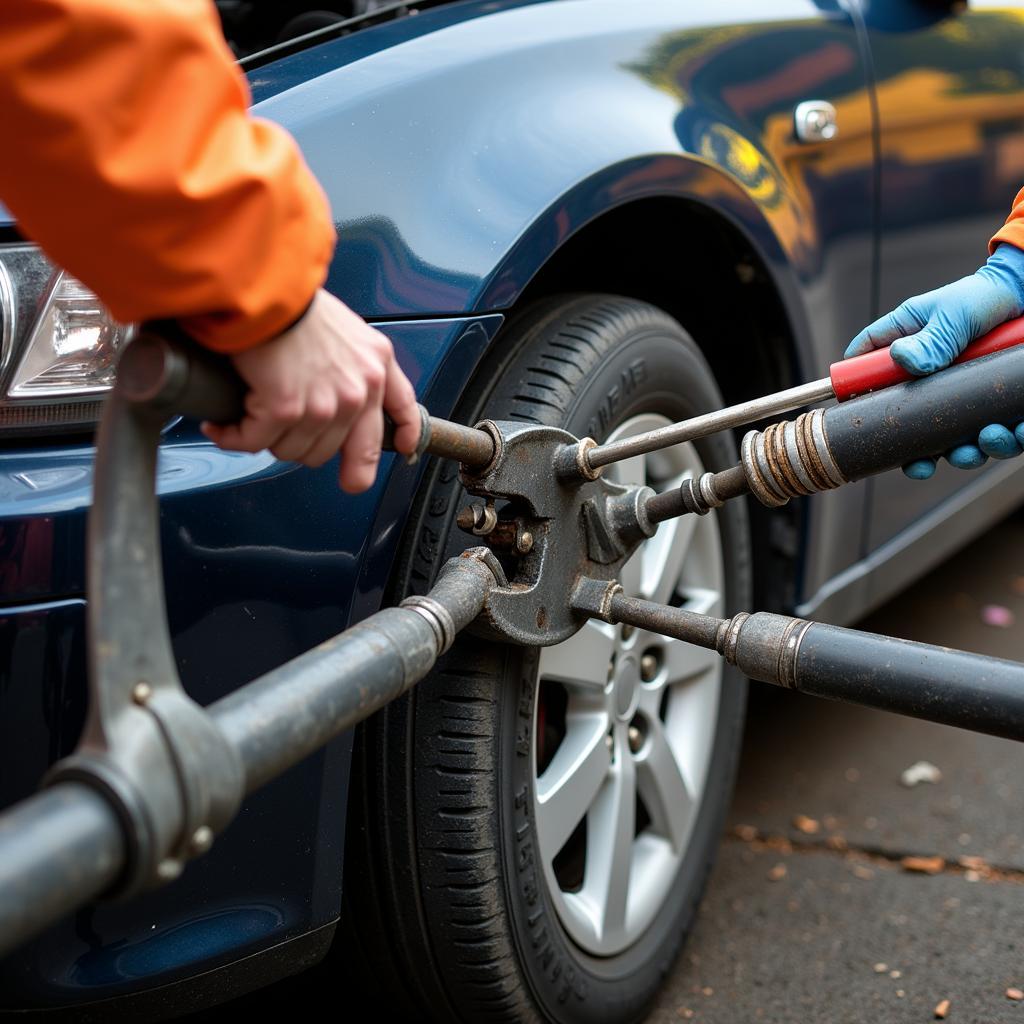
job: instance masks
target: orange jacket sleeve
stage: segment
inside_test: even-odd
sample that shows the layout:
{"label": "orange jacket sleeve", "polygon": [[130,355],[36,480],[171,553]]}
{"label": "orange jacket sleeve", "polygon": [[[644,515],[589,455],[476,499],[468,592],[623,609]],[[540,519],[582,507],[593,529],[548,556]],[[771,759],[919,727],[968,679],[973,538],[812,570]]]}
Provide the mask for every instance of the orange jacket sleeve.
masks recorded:
{"label": "orange jacket sleeve", "polygon": [[57,262],[95,291],[119,321],[173,318],[201,342],[220,351],[239,351],[272,337],[298,318],[324,279],[336,239],[326,200],[290,136],[278,127],[248,115],[248,89],[222,37],[216,12],[210,0],[0,0],[0,121],[5,147],[0,163],[0,197],[18,219],[20,227]]}
{"label": "orange jacket sleeve", "polygon": [[993,253],[998,245],[1004,241],[1024,250],[1024,189],[1020,190],[1015,198],[1011,211],[1004,224],[989,242],[989,253]]}

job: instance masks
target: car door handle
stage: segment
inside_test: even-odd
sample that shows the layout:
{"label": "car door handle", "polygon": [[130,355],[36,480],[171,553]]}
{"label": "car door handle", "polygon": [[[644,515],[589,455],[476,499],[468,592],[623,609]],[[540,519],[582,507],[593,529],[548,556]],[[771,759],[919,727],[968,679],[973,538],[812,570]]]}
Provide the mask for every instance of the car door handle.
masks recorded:
{"label": "car door handle", "polygon": [[807,100],[798,104],[794,111],[794,132],[799,141],[806,143],[829,141],[835,138],[838,132],[837,115],[835,107],[826,100]]}

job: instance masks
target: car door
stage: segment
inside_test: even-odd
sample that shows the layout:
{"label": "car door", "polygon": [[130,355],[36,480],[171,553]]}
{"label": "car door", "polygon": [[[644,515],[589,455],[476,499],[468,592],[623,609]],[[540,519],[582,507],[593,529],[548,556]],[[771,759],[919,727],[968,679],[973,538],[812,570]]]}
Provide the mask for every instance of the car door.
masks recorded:
{"label": "car door", "polygon": [[[878,114],[880,151],[878,313],[886,312],[904,299],[973,272],[986,258],[988,240],[1002,222],[1016,193],[1024,184],[1024,3],[934,0],[872,0],[862,4],[872,58]],[[927,485],[911,481],[896,473],[874,479],[866,544],[871,551],[899,533],[959,489],[979,478],[944,464]]]}

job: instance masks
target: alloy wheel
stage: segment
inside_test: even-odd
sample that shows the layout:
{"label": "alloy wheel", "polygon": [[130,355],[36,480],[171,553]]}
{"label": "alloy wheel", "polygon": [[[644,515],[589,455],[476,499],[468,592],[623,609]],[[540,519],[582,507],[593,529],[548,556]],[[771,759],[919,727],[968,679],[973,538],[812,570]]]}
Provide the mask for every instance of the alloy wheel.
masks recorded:
{"label": "alloy wheel", "polygon": [[[684,858],[703,795],[718,710],[723,667],[717,654],[640,629],[592,620],[570,640],[540,651],[534,719],[533,799],[539,852],[547,885],[562,925],[580,947],[595,956],[615,956],[641,937],[663,903]],[[724,567],[717,514],[689,516],[667,521],[630,559],[619,578],[627,594],[719,616],[724,609]],[[609,466],[608,479],[665,490],[704,470],[694,445],[685,444]],[[608,438],[613,441],[667,424],[666,417],[646,413],[629,419]]]}

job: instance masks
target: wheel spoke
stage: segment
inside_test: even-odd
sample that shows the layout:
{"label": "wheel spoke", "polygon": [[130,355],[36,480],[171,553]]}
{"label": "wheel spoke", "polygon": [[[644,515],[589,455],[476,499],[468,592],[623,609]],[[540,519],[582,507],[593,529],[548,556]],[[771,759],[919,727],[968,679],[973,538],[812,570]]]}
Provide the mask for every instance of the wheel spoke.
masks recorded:
{"label": "wheel spoke", "polygon": [[602,942],[613,941],[625,931],[635,830],[636,798],[636,767],[628,746],[625,722],[615,725],[615,759],[608,777],[588,814],[588,840],[584,892],[594,911]]}
{"label": "wheel spoke", "polygon": [[705,615],[722,615],[722,595],[719,590],[702,588],[682,587],[679,592],[684,599],[682,605],[686,610]]}
{"label": "wheel spoke", "polygon": [[606,742],[608,719],[602,711],[567,715],[566,733],[550,764],[537,782],[537,827],[542,856],[549,861],[556,856],[592,805],[608,774],[611,758]]}
{"label": "wheel spoke", "polygon": [[693,796],[686,784],[659,720],[653,719],[648,722],[648,733],[644,746],[637,757],[637,787],[650,815],[654,831],[668,839],[675,851],[681,850],[686,837],[694,803]]}
{"label": "wheel spoke", "polygon": [[662,648],[662,652],[666,684],[670,685],[695,679],[703,675],[712,669],[717,669],[720,664],[720,657],[716,651],[706,649],[680,640],[666,639]]}
{"label": "wheel spoke", "polygon": [[615,636],[614,627],[595,620],[589,620],[582,629],[564,642],[541,649],[539,664],[539,677],[559,681],[574,687],[603,689],[607,682],[609,667],[615,648]]}

